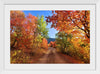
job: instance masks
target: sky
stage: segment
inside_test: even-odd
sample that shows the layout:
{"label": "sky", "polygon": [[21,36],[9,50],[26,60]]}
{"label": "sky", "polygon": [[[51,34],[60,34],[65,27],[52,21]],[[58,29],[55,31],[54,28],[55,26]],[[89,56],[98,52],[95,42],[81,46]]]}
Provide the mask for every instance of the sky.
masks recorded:
{"label": "sky", "polygon": [[[31,15],[32,13],[32,15],[37,17],[37,15],[42,16],[43,14],[44,18],[44,22],[46,19],[45,17],[51,15],[52,15],[52,11],[48,10],[43,11],[45,10],[34,10],[32,11],[26,10],[24,11],[23,11],[26,17],[30,12]],[[48,23],[47,28],[49,28],[49,30],[48,34],[50,38],[55,38],[55,34],[59,32],[55,29],[53,28],[51,28],[51,23]]]}

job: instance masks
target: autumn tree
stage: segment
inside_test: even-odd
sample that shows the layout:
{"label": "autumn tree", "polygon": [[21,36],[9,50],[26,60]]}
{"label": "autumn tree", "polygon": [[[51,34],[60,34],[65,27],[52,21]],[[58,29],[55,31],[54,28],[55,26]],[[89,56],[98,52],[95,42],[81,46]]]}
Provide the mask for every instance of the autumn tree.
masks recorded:
{"label": "autumn tree", "polygon": [[11,39],[11,46],[12,48],[15,44],[16,42],[17,46],[16,44],[17,49],[32,48],[33,38],[34,40],[33,36],[34,38],[34,34],[36,30],[37,24],[36,26],[37,17],[34,16],[30,14],[29,15],[25,17],[24,13],[21,11],[11,11],[10,14],[10,18],[11,24],[9,25],[11,25],[10,29]]}
{"label": "autumn tree", "polygon": [[11,40],[11,47],[14,47],[15,43],[18,42],[18,38],[19,40],[22,35],[22,31],[21,33],[22,29],[22,25],[23,26],[22,22],[25,18],[25,16],[23,12],[19,11],[10,11],[10,32],[11,38],[10,36]]}
{"label": "autumn tree", "polygon": [[[84,11],[86,10],[68,10],[70,11],[65,10],[61,11],[62,10],[55,10],[54,12],[53,10],[53,15],[51,16],[45,17],[48,19],[45,21],[50,22],[52,22],[52,26],[50,27],[53,27],[58,30],[61,31],[65,31],[67,33],[71,33],[75,27],[76,27],[84,32],[86,37],[89,39],[90,37],[90,11],[88,10]],[[75,29],[74,31],[76,31]]]}
{"label": "autumn tree", "polygon": [[48,42],[46,38],[43,38],[42,42],[41,47],[45,49],[48,49]]}
{"label": "autumn tree", "polygon": [[[48,28],[46,28],[47,24],[46,25],[46,21],[44,21],[44,16],[39,17],[40,16],[36,16],[38,17],[37,22],[37,26],[36,33],[37,36],[35,40],[37,44],[36,46],[40,48],[42,47],[46,47],[47,49],[47,42],[46,38],[50,37],[48,35]],[[43,43],[44,43],[44,44],[43,45]]]}
{"label": "autumn tree", "polygon": [[54,41],[50,41],[49,46],[50,47],[54,47],[55,49],[56,45],[56,42]]}
{"label": "autumn tree", "polygon": [[37,17],[34,16],[30,14],[27,16],[26,17],[22,23],[23,23],[23,28],[22,32],[23,34],[22,39],[24,44],[26,48],[33,48],[34,38],[35,38],[35,34],[37,26],[36,21],[37,23]]}
{"label": "autumn tree", "polygon": [[70,43],[72,36],[71,34],[68,34],[64,32],[60,32],[56,34],[56,43],[57,47],[61,50],[61,52],[65,53],[67,49],[71,44],[71,41]]}

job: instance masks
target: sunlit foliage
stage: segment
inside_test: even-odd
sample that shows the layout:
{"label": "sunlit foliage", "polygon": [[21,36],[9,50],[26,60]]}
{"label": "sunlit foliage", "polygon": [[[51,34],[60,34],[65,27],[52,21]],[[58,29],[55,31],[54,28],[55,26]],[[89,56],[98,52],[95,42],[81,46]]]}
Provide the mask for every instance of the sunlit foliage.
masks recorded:
{"label": "sunlit foliage", "polygon": [[[58,30],[60,32],[57,35],[56,42],[57,46],[57,50],[59,48],[60,51],[74,57],[76,57],[82,60],[87,63],[91,62],[90,61],[90,11],[86,10],[88,11],[82,10],[68,10],[70,11],[64,10],[54,10],[56,11],[52,11],[52,13],[53,15],[45,17],[48,19],[46,20],[48,23],[52,23],[51,28],[54,28]],[[68,39],[68,35],[72,35],[69,37]]]}
{"label": "sunlit foliage", "polygon": [[[44,17],[42,15],[40,18],[32,15],[30,14],[29,13],[26,17],[22,11],[10,11],[10,44],[11,48],[10,46],[11,50],[11,61],[13,64],[15,60],[16,64],[18,62],[19,64],[19,62],[26,62],[28,57],[29,58],[30,58],[28,54],[28,56],[24,53],[30,53],[32,55],[35,53],[42,53],[41,51],[42,47],[48,49],[47,43],[48,43],[46,39],[48,36],[48,29],[46,27],[46,21],[44,21]],[[21,54],[24,54],[21,57],[23,57],[24,61],[19,57],[17,57],[17,55],[19,56],[18,53],[19,55],[19,50]],[[12,59],[15,55],[17,58]],[[22,61],[17,62],[19,61],[17,60],[21,60]],[[12,51],[14,50],[15,52]],[[43,47],[42,45],[43,43]]]}

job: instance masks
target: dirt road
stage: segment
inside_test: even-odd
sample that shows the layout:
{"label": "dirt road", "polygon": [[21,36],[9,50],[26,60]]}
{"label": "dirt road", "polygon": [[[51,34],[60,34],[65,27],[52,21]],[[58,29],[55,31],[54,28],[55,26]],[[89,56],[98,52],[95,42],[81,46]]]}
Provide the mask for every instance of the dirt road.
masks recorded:
{"label": "dirt road", "polygon": [[66,55],[67,56],[57,53],[57,52],[55,48],[49,47],[47,52],[44,56],[39,59],[37,63],[41,64],[42,63],[46,63],[47,64],[51,63],[52,64],[57,63],[55,64],[60,63],[80,63],[82,62],[78,61],[75,59],[71,57]]}

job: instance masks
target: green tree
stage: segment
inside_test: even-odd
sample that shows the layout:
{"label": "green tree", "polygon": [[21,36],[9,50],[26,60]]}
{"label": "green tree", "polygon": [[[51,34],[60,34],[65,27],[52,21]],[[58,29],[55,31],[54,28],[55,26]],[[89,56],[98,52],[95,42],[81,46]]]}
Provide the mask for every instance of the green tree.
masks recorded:
{"label": "green tree", "polygon": [[65,53],[67,49],[71,44],[71,41],[70,43],[72,36],[71,34],[68,34],[64,32],[60,32],[56,34],[56,40],[57,48],[59,48],[61,52]]}
{"label": "green tree", "polygon": [[37,30],[40,35],[45,38],[49,38],[48,34],[48,30],[50,29],[46,28],[47,25],[45,20],[44,22],[44,16],[39,17],[40,16],[36,16],[38,17],[38,22]]}

